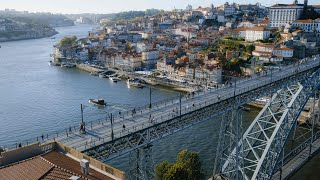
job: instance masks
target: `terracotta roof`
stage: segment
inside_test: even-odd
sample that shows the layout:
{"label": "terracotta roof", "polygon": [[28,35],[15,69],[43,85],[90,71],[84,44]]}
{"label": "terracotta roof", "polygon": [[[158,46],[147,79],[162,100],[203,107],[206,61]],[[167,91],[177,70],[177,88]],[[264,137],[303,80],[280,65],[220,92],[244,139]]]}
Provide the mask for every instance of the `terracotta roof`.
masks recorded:
{"label": "terracotta roof", "polygon": [[255,46],[266,47],[273,48],[275,46],[271,44],[267,44],[257,43],[259,44],[255,44]]}
{"label": "terracotta roof", "polygon": [[0,179],[6,180],[27,179],[39,179],[53,168],[54,166],[41,158],[42,157],[38,156],[37,157],[25,160],[8,166],[6,166],[0,169]]}
{"label": "terracotta roof", "polygon": [[315,20],[309,19],[305,20],[297,20],[292,23],[311,23]]}
{"label": "terracotta roof", "polygon": [[211,8],[208,7],[206,8],[199,8],[193,10],[195,11],[207,11]]}
{"label": "terracotta roof", "polygon": [[233,30],[231,31],[233,32],[248,31],[265,31],[265,28],[260,26],[256,26],[256,27],[249,28],[245,27],[240,27]]}
{"label": "terracotta roof", "polygon": [[249,28],[246,30],[253,31],[265,31],[265,28],[260,26],[259,27],[255,27]]}
{"label": "terracotta roof", "polygon": [[258,23],[261,24],[268,24],[269,22],[269,20],[267,19],[263,19],[263,20]]}
{"label": "terracotta roof", "polygon": [[315,8],[320,8],[320,5],[309,5]]}
{"label": "terracotta roof", "polygon": [[246,31],[248,28],[244,27],[241,27],[237,28],[231,31],[234,32]]}
{"label": "terracotta roof", "polygon": [[51,169],[48,173],[44,175],[41,179],[45,180],[49,180],[64,179],[68,179],[73,176],[75,175],[71,173],[60,168],[56,167],[55,167]]}
{"label": "terracotta roof", "polygon": [[35,179],[49,179],[53,180],[58,179],[67,179],[73,176],[77,176],[82,179],[103,180],[112,180],[108,176],[101,173],[91,168],[89,171],[89,175],[84,175],[81,171],[79,162],[63,154],[56,151],[52,151],[42,156],[38,156],[28,159],[6,166],[0,168],[0,179],[7,180],[26,179],[30,180]]}
{"label": "terracotta roof", "polygon": [[253,52],[261,54],[272,54],[272,52],[260,51],[258,51],[254,50]]}
{"label": "terracotta roof", "polygon": [[297,30],[293,31],[293,33],[298,33],[303,31],[301,30]]}
{"label": "terracotta roof", "polygon": [[52,151],[48,153],[44,155],[43,154],[43,158],[56,165],[61,168],[66,169],[74,173],[88,178],[92,180],[110,180],[112,179],[106,176],[90,168],[89,173],[89,175],[87,176],[82,173],[80,167],[80,163],[77,161],[76,161],[65,155],[55,151]]}
{"label": "terracotta roof", "polygon": [[276,48],[273,50],[292,50],[294,49],[283,47],[285,48]]}
{"label": "terracotta roof", "polygon": [[288,7],[297,6],[305,6],[302,4],[276,4],[270,7],[287,7],[290,6]]}

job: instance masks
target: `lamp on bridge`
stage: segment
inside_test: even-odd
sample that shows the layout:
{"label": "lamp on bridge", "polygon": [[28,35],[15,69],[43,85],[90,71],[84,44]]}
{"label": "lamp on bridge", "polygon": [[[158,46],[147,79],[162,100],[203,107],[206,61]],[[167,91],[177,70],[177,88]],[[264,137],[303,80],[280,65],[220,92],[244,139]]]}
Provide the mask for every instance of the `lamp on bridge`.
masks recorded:
{"label": "lamp on bridge", "polygon": [[[223,76],[229,78],[231,78],[232,82],[233,80],[235,85],[234,88],[234,98],[236,94],[236,89],[237,77],[232,76],[222,75]],[[231,85],[232,85],[232,84],[231,83]]]}
{"label": "lamp on bridge", "polygon": [[149,97],[150,102],[149,105],[150,110],[152,107],[152,101],[151,97],[152,93],[152,89],[153,88],[149,87],[150,90]]}
{"label": "lamp on bridge", "polygon": [[81,104],[81,118],[80,129],[80,133],[86,134],[84,133],[86,133],[84,120],[83,117],[83,111],[85,107],[85,106]]}

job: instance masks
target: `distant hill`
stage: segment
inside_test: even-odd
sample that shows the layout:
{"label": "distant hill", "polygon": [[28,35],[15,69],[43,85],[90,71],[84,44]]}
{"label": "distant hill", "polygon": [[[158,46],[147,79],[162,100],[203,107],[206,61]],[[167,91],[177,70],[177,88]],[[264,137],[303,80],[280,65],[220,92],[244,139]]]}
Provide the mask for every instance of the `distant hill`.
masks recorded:
{"label": "distant hill", "polygon": [[0,18],[5,18],[29,24],[31,24],[46,25],[52,27],[70,26],[74,25],[74,22],[70,19],[65,16],[60,14],[42,13],[26,13],[15,11],[10,11],[8,12],[4,11],[0,11]]}
{"label": "distant hill", "polygon": [[87,19],[90,20],[91,23],[99,23],[100,20],[105,19],[109,19],[112,21],[130,20],[138,17],[151,16],[164,12],[163,10],[153,9],[148,9],[145,11],[129,11],[117,13],[101,14],[84,13],[82,14],[65,14],[63,15],[70,19],[71,19],[74,21],[79,18],[82,17]]}

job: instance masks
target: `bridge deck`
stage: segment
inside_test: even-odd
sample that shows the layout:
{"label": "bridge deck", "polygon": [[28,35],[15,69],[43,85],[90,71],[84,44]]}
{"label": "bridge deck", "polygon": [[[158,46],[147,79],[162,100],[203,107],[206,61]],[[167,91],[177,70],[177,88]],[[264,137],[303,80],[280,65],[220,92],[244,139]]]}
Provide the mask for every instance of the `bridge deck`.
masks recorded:
{"label": "bridge deck", "polygon": [[[272,83],[280,80],[294,75],[320,65],[320,55],[316,59],[304,62],[304,64],[287,66],[281,70],[273,71],[272,76],[269,72],[268,76],[260,76],[255,78],[238,80],[232,85],[210,91],[204,92],[197,94],[193,97],[183,97],[181,101],[181,113],[182,115],[196,111],[210,105],[215,104],[241,94],[241,98],[244,93],[248,94],[254,90]],[[163,122],[167,122],[180,114],[180,108],[179,99],[176,99],[169,102],[153,104],[151,109],[147,108],[141,109],[137,109],[135,114],[129,113],[118,114],[114,116],[113,126],[114,138],[120,140],[125,136],[129,135],[133,135],[138,131],[151,127],[155,127]],[[83,152],[87,150],[112,141],[110,120],[101,120],[93,122],[87,122],[86,127],[86,134],[81,134],[78,129],[74,127],[71,132],[67,129],[58,133],[46,137],[42,137],[43,140],[48,142],[54,140]],[[124,124],[126,128],[122,128]],[[33,141],[38,141],[38,137],[37,139]]]}
{"label": "bridge deck", "polygon": [[[282,167],[282,172],[281,179],[287,179],[290,177],[297,171],[307,162],[309,157],[309,153],[310,147],[308,146],[303,150],[296,156],[287,163]],[[310,156],[312,156],[316,154],[320,148],[320,139],[317,139],[317,140],[313,142]],[[273,178],[271,179],[280,180],[280,171],[277,171],[273,176]]]}
{"label": "bridge deck", "polygon": [[[241,94],[245,92],[249,92],[253,89],[257,88],[278,80],[292,75],[299,71],[303,71],[319,65],[319,58],[314,61],[309,61],[303,64],[300,64],[298,69],[293,65],[279,71],[274,72],[272,75],[264,76],[251,79],[243,80],[236,82],[236,90],[233,82],[233,86],[229,86],[209,92],[202,93],[189,98],[185,97],[182,98],[181,109],[181,114],[184,114],[214,103],[230,98],[234,96],[234,90],[236,95]],[[114,120],[113,128],[114,134],[114,139],[119,138],[153,125],[159,123],[169,120],[178,115],[180,110],[179,100],[176,100],[169,103],[165,103],[160,105],[154,106],[150,109],[139,110],[133,115],[121,116],[117,115]],[[93,125],[89,124],[86,125],[86,134],[80,134],[78,130],[63,134],[55,138],[56,141],[63,143],[80,151],[83,151],[89,148],[111,141],[111,128],[109,119]],[[124,124],[126,128],[122,128]]]}

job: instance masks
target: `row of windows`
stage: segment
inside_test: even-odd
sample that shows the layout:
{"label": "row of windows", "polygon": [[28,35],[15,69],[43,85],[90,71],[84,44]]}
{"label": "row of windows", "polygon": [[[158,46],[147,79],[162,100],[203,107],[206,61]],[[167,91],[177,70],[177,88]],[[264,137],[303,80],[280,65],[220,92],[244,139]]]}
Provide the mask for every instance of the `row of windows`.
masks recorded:
{"label": "row of windows", "polygon": [[319,24],[293,24],[293,26],[297,26],[302,27],[306,26],[310,27],[314,26],[312,27],[319,27]]}

